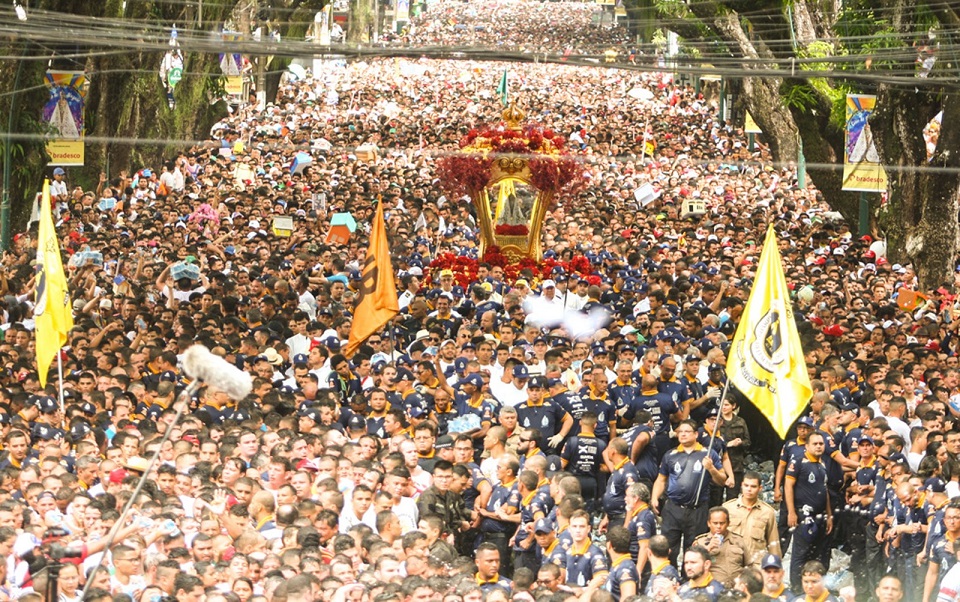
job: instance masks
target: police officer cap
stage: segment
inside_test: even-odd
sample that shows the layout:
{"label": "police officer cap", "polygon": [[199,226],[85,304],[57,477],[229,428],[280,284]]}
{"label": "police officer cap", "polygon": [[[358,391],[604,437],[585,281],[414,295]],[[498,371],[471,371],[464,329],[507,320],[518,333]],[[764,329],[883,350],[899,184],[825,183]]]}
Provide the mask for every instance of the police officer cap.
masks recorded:
{"label": "police officer cap", "polygon": [[554,529],[552,522],[547,518],[541,518],[536,522],[534,531],[537,533],[547,533],[553,531]]}
{"label": "police officer cap", "polygon": [[773,568],[779,569],[783,569],[782,561],[780,557],[776,554],[771,553],[764,556],[761,565],[762,569]]}

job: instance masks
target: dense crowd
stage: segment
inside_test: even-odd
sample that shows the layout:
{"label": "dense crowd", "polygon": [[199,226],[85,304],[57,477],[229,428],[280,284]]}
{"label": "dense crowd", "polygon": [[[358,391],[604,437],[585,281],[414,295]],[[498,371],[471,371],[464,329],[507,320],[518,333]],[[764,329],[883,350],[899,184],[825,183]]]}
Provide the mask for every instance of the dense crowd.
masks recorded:
{"label": "dense crowd", "polygon": [[601,54],[612,47],[621,49],[631,47],[631,37],[625,28],[611,26],[614,7],[582,2],[531,2],[524,5],[523,10],[517,10],[515,3],[510,1],[496,1],[487,3],[472,3],[465,7],[456,3],[442,3],[430,9],[423,19],[416,19],[398,35],[388,37],[387,43],[419,46],[468,47],[497,47],[502,50],[532,53],[554,53]]}
{"label": "dense crowd", "polygon": [[[382,60],[332,66],[304,80],[286,82],[267,108],[244,107],[215,127],[210,140],[161,164],[103,179],[95,191],[70,186],[70,174],[56,169],[52,189],[76,323],[62,354],[64,407],[60,405],[55,366],[45,389],[38,383],[33,332],[35,230],[18,234],[2,261],[0,371],[0,599],[41,600],[57,565],[61,600],[132,600],[388,602],[782,600],[955,600],[960,581],[955,542],[960,535],[960,390],[955,283],[946,283],[907,311],[904,298],[917,290],[913,269],[887,262],[883,242],[854,236],[789,165],[776,165],[693,89],[657,75],[541,65],[509,65],[511,94],[531,120],[565,135],[588,184],[550,208],[542,235],[547,258],[578,268],[514,274],[479,257],[477,218],[469,201],[445,192],[434,168],[472,127],[497,123],[502,106],[495,90],[505,64]],[[793,437],[780,450],[764,420],[733,390],[723,396],[726,355],[752,284],[764,231],[775,225],[814,393]],[[383,204],[402,312],[349,358],[343,356],[360,290],[371,219],[378,202]],[[499,23],[529,23],[531,32],[546,30],[555,10],[589,14],[580,4],[439,4],[444,20],[422,16],[412,31],[448,43],[444,27],[462,22],[481,35],[500,35]],[[253,376],[253,393],[238,402],[210,385],[185,398],[181,355],[197,342]],[[606,310],[605,326],[586,338],[528,323],[523,301],[539,295],[561,312]],[[833,549],[849,553],[856,593],[827,591]],[[349,212],[359,226],[344,244],[326,239],[334,214]],[[447,261],[452,257],[474,262],[469,282]],[[298,152],[312,157],[305,169],[290,170]],[[292,218],[293,232],[277,231],[276,217]],[[515,43],[538,44],[533,32]]]}

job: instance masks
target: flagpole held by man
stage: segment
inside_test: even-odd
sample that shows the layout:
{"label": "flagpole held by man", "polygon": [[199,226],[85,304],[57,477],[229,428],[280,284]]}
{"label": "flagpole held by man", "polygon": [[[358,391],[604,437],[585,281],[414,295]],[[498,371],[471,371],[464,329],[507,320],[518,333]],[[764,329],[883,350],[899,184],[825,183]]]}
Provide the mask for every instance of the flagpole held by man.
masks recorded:
{"label": "flagpole held by man", "polygon": [[347,346],[343,352],[346,357],[352,357],[363,342],[370,336],[379,330],[400,312],[384,219],[382,202],[378,202],[377,210],[371,229],[370,241],[365,263],[361,273],[361,284],[358,303],[355,312]]}
{"label": "flagpole held by man", "polygon": [[[49,368],[53,360],[59,353],[61,348],[67,341],[67,334],[73,326],[72,310],[57,237],[52,215],[49,180],[44,180],[39,226],[37,252],[36,303],[34,311],[36,335],[36,355],[39,380],[41,387],[45,387]],[[63,389],[61,372],[60,393],[60,405],[63,406]]]}

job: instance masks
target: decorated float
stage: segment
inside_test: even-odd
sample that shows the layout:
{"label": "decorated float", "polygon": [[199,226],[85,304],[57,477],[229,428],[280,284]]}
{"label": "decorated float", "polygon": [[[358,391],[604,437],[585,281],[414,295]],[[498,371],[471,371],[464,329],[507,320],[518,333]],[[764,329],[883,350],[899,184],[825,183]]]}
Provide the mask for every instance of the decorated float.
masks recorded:
{"label": "decorated float", "polygon": [[526,115],[512,104],[502,114],[503,121],[493,126],[471,130],[460,140],[460,152],[438,160],[438,174],[442,183],[456,197],[468,196],[476,211],[480,232],[480,256],[493,265],[538,267],[543,258],[542,233],[545,217],[561,195],[576,192],[583,184],[582,171],[575,156],[567,148],[564,136],[534,123],[524,123]]}

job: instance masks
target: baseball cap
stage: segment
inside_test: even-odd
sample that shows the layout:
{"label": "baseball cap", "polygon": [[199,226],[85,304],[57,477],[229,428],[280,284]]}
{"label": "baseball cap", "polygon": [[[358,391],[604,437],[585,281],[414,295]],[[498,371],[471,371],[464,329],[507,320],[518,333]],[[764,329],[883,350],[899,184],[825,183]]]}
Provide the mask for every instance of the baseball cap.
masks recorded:
{"label": "baseball cap", "polygon": [[554,280],[548,279],[543,281],[541,285],[542,289],[551,288],[555,288],[556,284],[555,284]]}
{"label": "baseball cap", "polygon": [[534,529],[535,533],[547,533],[553,531],[554,529],[552,522],[547,518],[540,518],[536,523]]}
{"label": "baseball cap", "polygon": [[812,418],[808,416],[805,416],[800,418],[797,422],[797,426],[805,426],[810,428],[814,428],[815,426],[814,422]]}
{"label": "baseball cap", "polygon": [[865,444],[863,443],[868,443],[872,445],[876,444],[875,443],[871,437],[867,436],[862,436],[858,441],[858,445]]}
{"label": "baseball cap", "polygon": [[470,374],[464,377],[465,378],[461,381],[465,384],[470,384],[474,386],[479,389],[483,386],[483,381],[482,377],[478,374]]}
{"label": "baseball cap", "polygon": [[37,398],[36,403],[41,413],[48,414],[55,413],[59,407],[57,402],[52,396],[41,396]]}
{"label": "baseball cap", "polygon": [[436,449],[449,449],[453,447],[454,443],[453,439],[448,435],[443,435],[436,440],[434,447]]}
{"label": "baseball cap", "polygon": [[348,429],[353,430],[361,430],[366,428],[366,421],[361,416],[357,415],[353,415],[348,422]]}
{"label": "baseball cap", "polygon": [[546,387],[546,381],[545,377],[540,376],[536,376],[531,378],[528,384],[528,388],[541,388],[541,389]]}
{"label": "baseball cap", "polygon": [[772,568],[783,569],[782,561],[780,557],[776,554],[771,553],[764,556],[761,565],[762,569]]}
{"label": "baseball cap", "polygon": [[521,379],[529,377],[529,372],[527,366],[522,364],[514,365],[513,372],[513,377],[516,378],[521,378]]}
{"label": "baseball cap", "polygon": [[315,409],[307,409],[299,411],[299,416],[308,418],[319,424],[321,420],[319,412]]}
{"label": "baseball cap", "polygon": [[414,381],[414,377],[411,371],[406,369],[398,370],[395,379],[396,382],[404,381],[408,381],[410,382]]}
{"label": "baseball cap", "polygon": [[54,169],[53,173],[55,176],[58,175],[65,175],[65,170],[60,167],[58,167]]}

